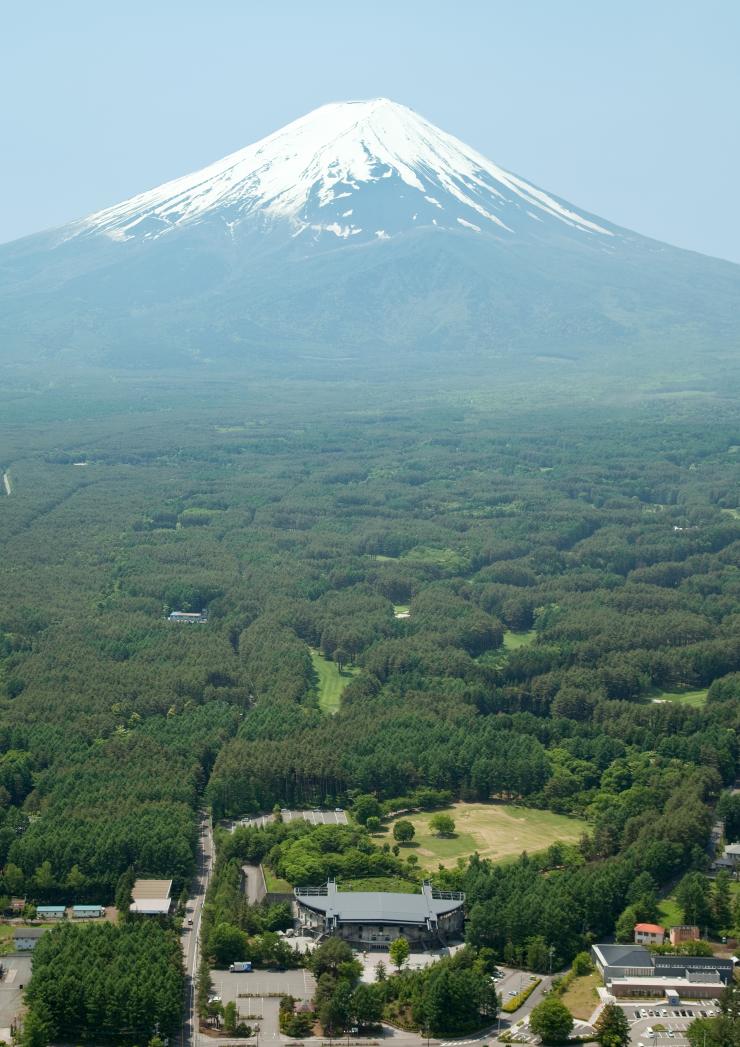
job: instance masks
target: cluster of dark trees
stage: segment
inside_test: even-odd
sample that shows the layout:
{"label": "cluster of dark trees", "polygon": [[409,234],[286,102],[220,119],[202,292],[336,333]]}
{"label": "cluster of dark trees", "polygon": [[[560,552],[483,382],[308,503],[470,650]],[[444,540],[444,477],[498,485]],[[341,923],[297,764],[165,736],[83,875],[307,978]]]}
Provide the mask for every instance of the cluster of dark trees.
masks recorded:
{"label": "cluster of dark trees", "polygon": [[[366,1032],[375,1029],[383,1018],[389,1018],[402,1026],[432,1035],[457,1034],[476,1029],[493,1021],[498,1011],[498,1001],[491,975],[492,957],[489,952],[468,947],[422,970],[400,969],[392,975],[380,963],[376,982],[368,985],[359,983],[361,968],[348,943],[336,938],[329,938],[314,951],[308,962],[317,980],[314,1007],[325,1034],[337,1035],[354,1026]],[[300,1020],[286,1014],[282,1030],[295,1035],[308,1035],[311,1025],[298,1028]],[[408,956],[408,942],[399,938],[400,943]]]}
{"label": "cluster of dark trees", "polygon": [[178,934],[147,920],[117,926],[107,923],[84,926],[65,925],[52,929],[41,938],[34,951],[33,977],[27,992],[29,1011],[24,1024],[24,1042],[31,1047],[41,1047],[50,1042],[106,1041],[130,1044],[148,1043],[154,1035],[173,1037],[179,1032],[184,986],[181,945]]}
{"label": "cluster of dark trees", "polygon": [[499,1002],[491,975],[493,967],[491,950],[468,947],[421,970],[402,970],[392,977],[383,977],[380,983],[388,1013],[401,1023],[431,1035],[456,1035],[475,1030],[492,1022],[497,1015]]}

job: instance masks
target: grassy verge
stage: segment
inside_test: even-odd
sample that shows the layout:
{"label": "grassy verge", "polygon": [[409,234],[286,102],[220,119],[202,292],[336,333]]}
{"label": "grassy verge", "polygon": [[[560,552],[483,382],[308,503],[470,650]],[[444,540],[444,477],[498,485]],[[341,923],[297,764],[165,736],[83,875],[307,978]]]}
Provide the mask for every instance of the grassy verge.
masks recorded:
{"label": "grassy verge", "polygon": [[561,997],[562,1001],[574,1016],[580,1020],[587,1021],[599,1003],[597,988],[602,982],[597,973],[593,972],[590,974],[575,978]]}
{"label": "grassy verge", "polygon": [[316,650],[311,649],[311,656],[313,665],[317,678],[317,688],[320,708],[325,713],[330,715],[336,713],[340,706],[342,692],[355,674],[359,671],[356,667],[346,666],[340,671],[336,663],[325,658]]}
{"label": "grassy verge", "polygon": [[267,866],[263,866],[267,891],[270,893],[290,893],[293,889],[291,884],[287,881],[275,875],[273,871]]}

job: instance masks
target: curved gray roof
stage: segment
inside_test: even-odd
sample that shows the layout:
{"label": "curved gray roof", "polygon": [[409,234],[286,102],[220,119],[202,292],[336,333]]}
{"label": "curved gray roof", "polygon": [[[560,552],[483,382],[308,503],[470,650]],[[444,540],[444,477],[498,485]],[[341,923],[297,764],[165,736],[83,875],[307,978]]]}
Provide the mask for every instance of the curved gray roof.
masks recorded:
{"label": "curved gray roof", "polygon": [[317,888],[296,889],[295,893],[298,903],[323,914],[330,920],[337,922],[394,924],[422,924],[435,923],[439,917],[461,908],[464,902],[464,894],[457,892],[437,892],[426,882],[417,895],[397,892],[365,892],[339,891],[334,881],[329,881],[325,887]]}

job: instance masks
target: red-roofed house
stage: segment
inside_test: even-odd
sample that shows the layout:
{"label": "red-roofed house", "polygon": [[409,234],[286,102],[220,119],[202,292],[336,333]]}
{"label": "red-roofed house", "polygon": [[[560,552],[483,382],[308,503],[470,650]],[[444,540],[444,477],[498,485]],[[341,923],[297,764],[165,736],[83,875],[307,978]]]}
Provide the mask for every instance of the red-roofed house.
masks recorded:
{"label": "red-roofed house", "polygon": [[665,933],[664,928],[659,925],[648,923],[637,923],[634,928],[634,940],[636,944],[654,944],[659,945],[663,944]]}

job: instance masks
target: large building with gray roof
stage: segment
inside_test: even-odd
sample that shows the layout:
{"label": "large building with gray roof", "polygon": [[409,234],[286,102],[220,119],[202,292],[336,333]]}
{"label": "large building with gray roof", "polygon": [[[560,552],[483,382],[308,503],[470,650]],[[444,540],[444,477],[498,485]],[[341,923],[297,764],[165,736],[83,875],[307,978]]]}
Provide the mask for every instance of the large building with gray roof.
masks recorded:
{"label": "large building with gray roof", "polygon": [[383,949],[397,937],[405,937],[412,944],[434,945],[461,934],[464,921],[464,893],[438,891],[429,883],[424,883],[418,893],[340,891],[331,879],[325,886],[314,888],[295,888],[295,896],[303,932],[320,938],[326,935],[338,936],[363,949]]}
{"label": "large building with gray roof", "polygon": [[591,949],[591,955],[608,991],[615,997],[661,997],[670,993],[682,999],[700,999],[715,998],[733,977],[734,964],[731,960],[717,957],[654,954],[642,947],[630,944],[594,944]]}

